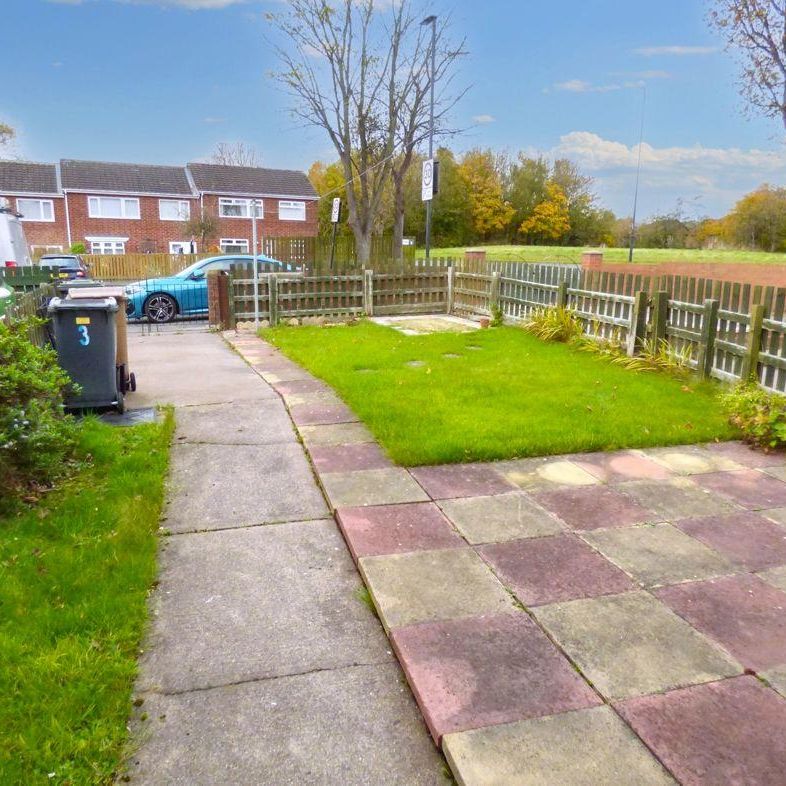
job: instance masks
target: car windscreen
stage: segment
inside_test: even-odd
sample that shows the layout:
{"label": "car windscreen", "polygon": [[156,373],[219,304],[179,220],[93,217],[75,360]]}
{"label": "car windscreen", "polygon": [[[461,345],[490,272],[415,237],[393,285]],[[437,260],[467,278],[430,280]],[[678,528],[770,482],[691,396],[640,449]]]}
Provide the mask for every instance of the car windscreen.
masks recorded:
{"label": "car windscreen", "polygon": [[40,260],[40,265],[61,268],[70,268],[79,269],[81,266],[78,260],[67,257],[45,257]]}

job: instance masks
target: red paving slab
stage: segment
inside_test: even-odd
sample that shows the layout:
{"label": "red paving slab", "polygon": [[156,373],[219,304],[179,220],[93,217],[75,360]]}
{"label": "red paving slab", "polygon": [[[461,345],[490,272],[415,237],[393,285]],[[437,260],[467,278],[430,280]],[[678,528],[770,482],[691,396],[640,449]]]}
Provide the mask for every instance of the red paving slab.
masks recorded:
{"label": "red paving slab", "polygon": [[676,523],[679,528],[727,557],[738,566],[755,571],[786,564],[786,529],[756,513],[747,511],[728,515],[712,516],[682,520]]}
{"label": "red paving slab", "polygon": [[369,469],[378,469],[394,466],[392,462],[378,445],[372,442],[332,446],[328,445],[315,445],[309,448],[309,452],[316,469],[321,473],[342,472]]}
{"label": "red paving slab", "polygon": [[752,786],[783,786],[786,780],[786,700],[751,676],[742,676],[717,682],[675,690],[665,694],[640,697],[624,701],[616,707],[647,745],[684,786],[720,786],[746,784]]}
{"label": "red paving slab", "polygon": [[570,527],[577,530],[591,530],[602,528],[622,526],[640,523],[661,521],[661,517],[637,503],[628,496],[606,486],[590,486],[532,493],[533,498],[542,506],[559,517]]}
{"label": "red paving slab", "polygon": [[308,425],[325,425],[358,421],[357,417],[350,408],[343,404],[316,403],[294,405],[290,410],[290,415],[295,424],[299,426]]}
{"label": "red paving slab", "polygon": [[694,476],[694,480],[704,488],[718,493],[748,509],[762,509],[786,506],[786,483],[756,470],[743,470],[712,473]]}
{"label": "red paving slab", "polygon": [[707,450],[715,454],[720,455],[748,468],[761,468],[786,465],[786,454],[782,451],[766,452],[739,442],[723,442],[721,443],[710,443],[706,445]]}
{"label": "red paving slab", "polygon": [[489,465],[477,464],[459,464],[443,466],[423,467],[412,469],[411,473],[432,499],[445,499],[462,497],[487,496],[518,490],[517,486],[507,480],[498,472]]}
{"label": "red paving slab", "polygon": [[304,379],[288,381],[283,381],[272,386],[280,393],[286,395],[291,395],[315,393],[333,393],[332,389],[325,383],[317,379]]}
{"label": "red paving slab", "polygon": [[355,560],[365,557],[425,550],[466,547],[466,543],[453,529],[446,518],[434,503],[410,503],[393,505],[344,508],[337,509],[337,519]]}
{"label": "red paving slab", "polygon": [[415,625],[392,631],[393,644],[434,739],[439,744],[442,734],[558,713],[601,704],[600,699],[524,612],[516,614],[496,615]]}
{"label": "red paving slab", "polygon": [[635,588],[627,575],[577,537],[569,534],[514,541],[484,546],[478,550],[498,576],[526,606],[532,606],[575,599],[623,592]]}
{"label": "red paving slab", "polygon": [[652,480],[667,479],[673,475],[669,470],[648,458],[631,452],[619,452],[615,453],[603,453],[585,454],[571,457],[572,461],[590,474],[602,481],[610,483],[622,482],[630,480]]}
{"label": "red paving slab", "polygon": [[671,586],[656,591],[655,595],[698,630],[718,642],[746,668],[758,672],[786,663],[786,594],[753,575],[741,575]]}

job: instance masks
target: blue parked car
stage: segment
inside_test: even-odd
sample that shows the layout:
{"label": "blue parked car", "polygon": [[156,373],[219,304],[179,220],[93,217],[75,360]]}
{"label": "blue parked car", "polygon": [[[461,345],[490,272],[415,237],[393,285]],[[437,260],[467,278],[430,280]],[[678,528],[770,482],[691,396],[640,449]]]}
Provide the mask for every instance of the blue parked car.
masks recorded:
{"label": "blue parked car", "polygon": [[[147,318],[150,322],[163,323],[170,322],[178,316],[200,316],[208,314],[207,283],[207,272],[214,270],[228,271],[233,264],[250,264],[254,258],[250,255],[227,255],[213,257],[200,260],[171,277],[142,280],[128,285],[125,290],[128,299],[126,309],[128,317],[132,319]],[[256,258],[265,272],[270,272],[271,268],[283,272],[293,272],[292,266],[275,259],[259,254]]]}

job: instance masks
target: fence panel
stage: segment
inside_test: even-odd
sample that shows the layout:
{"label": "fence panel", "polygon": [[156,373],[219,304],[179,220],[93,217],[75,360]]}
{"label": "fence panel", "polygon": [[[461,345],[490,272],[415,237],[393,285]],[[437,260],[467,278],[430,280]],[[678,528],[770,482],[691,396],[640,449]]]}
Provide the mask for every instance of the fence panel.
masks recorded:
{"label": "fence panel", "polygon": [[373,315],[443,313],[447,308],[447,300],[448,274],[447,269],[415,270],[403,273],[373,273]]}
{"label": "fence panel", "polygon": [[[46,309],[48,302],[55,294],[54,284],[43,284],[36,289],[17,293],[15,297],[13,305],[9,306],[5,314],[0,318],[9,325],[32,317],[47,318]],[[32,326],[28,331],[28,336],[31,343],[41,347],[52,347],[52,342],[48,323]]]}
{"label": "fence panel", "polygon": [[456,271],[454,282],[454,310],[460,314],[466,315],[491,316],[491,285],[493,278],[491,274],[460,271]]}
{"label": "fence panel", "polygon": [[347,276],[314,276],[293,278],[288,276],[278,276],[278,314],[280,318],[289,318],[315,316],[331,317],[362,314],[364,310],[363,283],[363,275],[351,275]]}

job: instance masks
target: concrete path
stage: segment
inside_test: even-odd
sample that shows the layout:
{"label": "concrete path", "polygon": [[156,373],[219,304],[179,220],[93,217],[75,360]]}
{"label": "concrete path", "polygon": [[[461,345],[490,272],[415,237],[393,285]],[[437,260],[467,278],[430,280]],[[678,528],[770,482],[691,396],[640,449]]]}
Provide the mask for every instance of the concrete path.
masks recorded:
{"label": "concrete path", "polygon": [[217,334],[190,331],[131,336],[130,358],[138,380],[138,392],[129,396],[129,405],[175,404],[177,426],[164,528],[170,532],[161,549],[159,583],[151,601],[152,623],[141,659],[129,770],[130,782],[142,784],[425,784],[446,785],[445,764],[435,749],[377,619],[361,598],[362,583],[315,479],[282,400]]}
{"label": "concrete path", "polygon": [[765,455],[736,443],[409,469],[395,467],[361,424],[324,384],[308,376],[271,348],[251,337],[240,337],[235,345],[284,397],[434,738],[446,754],[456,779],[465,786],[699,784],[710,786],[731,783],[782,786],[786,770],[786,462],[783,455]]}

